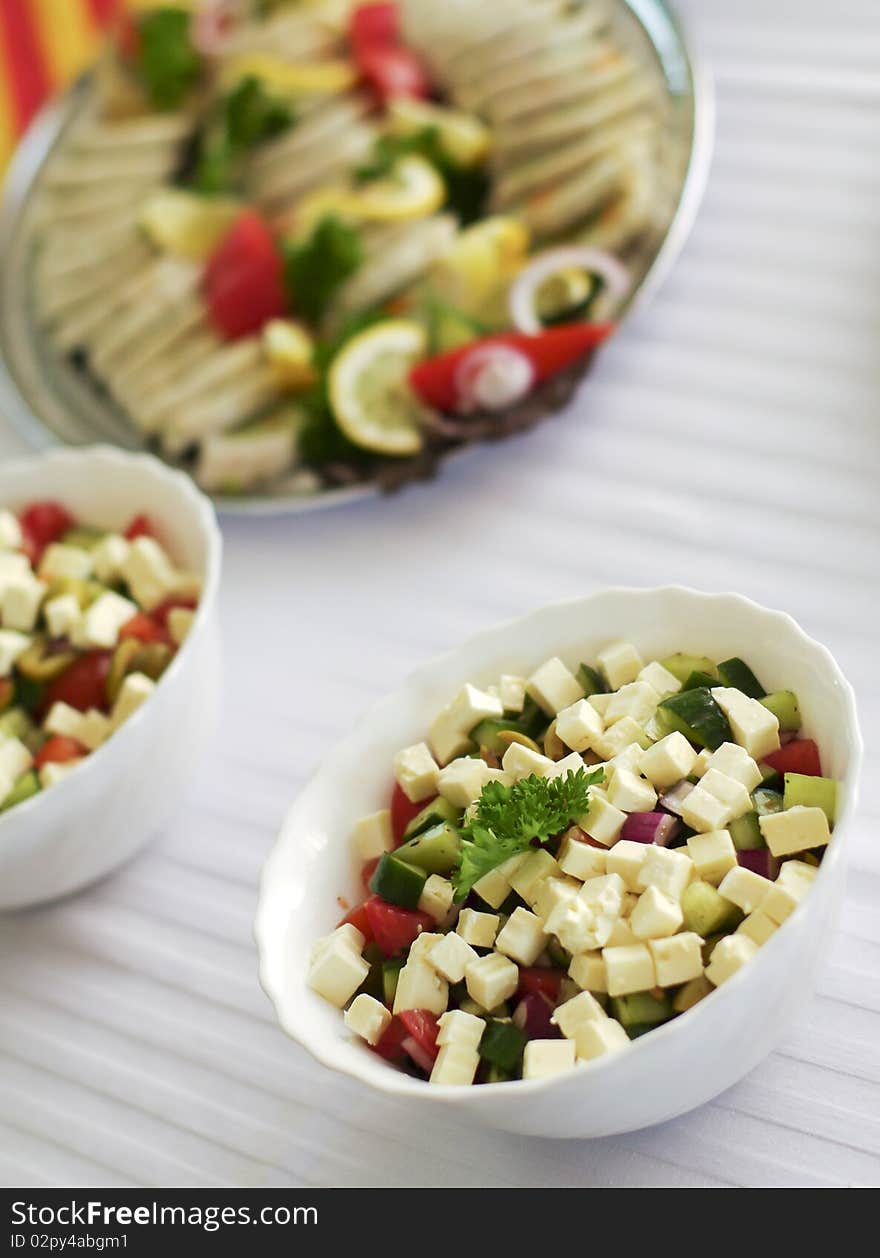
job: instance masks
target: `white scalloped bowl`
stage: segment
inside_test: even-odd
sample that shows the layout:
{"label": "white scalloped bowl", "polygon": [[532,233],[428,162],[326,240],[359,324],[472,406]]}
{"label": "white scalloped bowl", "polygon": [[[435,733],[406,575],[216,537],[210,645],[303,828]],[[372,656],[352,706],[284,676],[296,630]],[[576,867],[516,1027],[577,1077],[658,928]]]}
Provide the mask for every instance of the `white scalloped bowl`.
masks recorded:
{"label": "white scalloped bowl", "polygon": [[[854,808],[862,748],[853,692],[829,652],[806,635],[788,615],[763,608],[742,597],[671,587],[654,589],[613,589],[548,607],[485,632],[418,670],[393,694],[375,706],[324,762],[291,809],[263,873],[256,927],[263,985],[285,1031],[323,1063],[391,1096],[409,1099],[415,1121],[430,1121],[432,1107],[447,1108],[504,1130],[551,1137],[599,1136],[633,1130],[674,1117],[712,1098],[750,1071],[786,1033],[794,1013],[811,992],[818,958],[833,927],[844,881],[844,848]],[[349,837],[356,818],[386,805],[394,752],[423,737],[432,716],[466,680],[486,685],[504,671],[527,673],[554,653],[573,666],[616,637],[633,641],[648,658],[681,650],[721,658],[744,656],[769,687],[796,690],[807,732],[818,740],[826,772],[843,781],[842,804],[833,839],[808,899],[745,968],[691,1011],[632,1043],[626,1050],[549,1079],[464,1088],[430,1085],[398,1072],[349,1035],[340,1012],[306,987],[306,970],[311,945],[338,923],[340,894],[354,904],[363,896]]]}
{"label": "white scalloped bowl", "polygon": [[108,741],[58,784],[0,816],[0,909],[12,909],[54,899],[87,885],[129,859],[170,817],[194,771],[214,726],[221,680],[217,604],[222,544],[212,506],[188,478],[148,456],[128,454],[106,447],[53,451],[0,466],[0,506],[15,509],[37,499],[57,499],[86,524],[120,531],[136,515],[145,511],[155,519],[177,564],[200,574],[205,585],[193,628],[149,700]]}

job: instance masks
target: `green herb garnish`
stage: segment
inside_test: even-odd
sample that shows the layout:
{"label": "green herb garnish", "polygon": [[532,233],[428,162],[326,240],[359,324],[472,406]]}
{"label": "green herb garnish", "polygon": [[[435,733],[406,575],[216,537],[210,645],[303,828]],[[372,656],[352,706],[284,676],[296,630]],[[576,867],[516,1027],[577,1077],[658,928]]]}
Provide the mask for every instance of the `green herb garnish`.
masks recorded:
{"label": "green herb garnish", "polygon": [[533,775],[509,786],[493,780],[484,787],[477,804],[474,817],[462,831],[461,865],[453,875],[456,901],[461,901],[482,877],[512,857],[527,851],[535,840],[542,844],[588,812],[590,787],[603,779],[604,771],[600,769],[589,774],[583,769],[563,777],[544,778]]}
{"label": "green herb garnish", "polygon": [[297,312],[315,324],[320,321],[341,285],[362,264],[363,248],[360,236],[356,230],[333,215],[326,215],[320,219],[308,239],[286,247],[285,277],[291,301]]}
{"label": "green herb garnish", "polygon": [[244,158],[256,146],[282,133],[295,124],[295,116],[288,104],[267,92],[257,77],[252,75],[244,78],[224,99],[218,117],[201,138],[192,184],[196,190],[206,194],[234,191],[240,182]]}
{"label": "green herb garnish", "polygon": [[136,57],[136,68],[153,105],[159,110],[172,110],[178,107],[199,78],[201,71],[201,61],[190,40],[190,15],[183,10],[171,7],[158,9],[141,16],[138,25],[138,51]]}

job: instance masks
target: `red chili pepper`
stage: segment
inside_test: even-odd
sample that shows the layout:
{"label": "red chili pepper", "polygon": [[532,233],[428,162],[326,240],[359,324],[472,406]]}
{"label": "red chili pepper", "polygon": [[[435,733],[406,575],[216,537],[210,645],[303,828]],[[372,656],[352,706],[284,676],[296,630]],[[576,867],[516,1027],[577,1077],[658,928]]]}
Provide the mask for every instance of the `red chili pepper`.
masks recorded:
{"label": "red chili pepper", "polygon": [[790,772],[811,776],[822,776],[822,771],[818,748],[814,740],[804,739],[796,739],[763,758],[763,762],[782,774]]}
{"label": "red chili pepper", "polygon": [[284,284],[284,262],[276,240],[263,218],[254,211],[244,211],[220,242],[207,264],[203,279],[203,292],[212,323],[220,335],[228,339],[235,339],[257,331],[269,320],[285,314],[288,302]]}
{"label": "red chili pepper", "polygon": [[352,11],[349,23],[349,40],[356,54],[368,48],[379,46],[396,45],[399,41],[399,23],[396,3],[390,2],[361,4]]}
{"label": "red chili pepper", "polygon": [[411,370],[409,377],[411,386],[426,403],[438,410],[451,413],[474,408],[472,398],[466,396],[470,367],[484,365],[491,361],[490,351],[497,346],[500,360],[503,353],[512,351],[523,356],[532,369],[532,387],[558,373],[592,351],[614,331],[616,325],[612,323],[588,323],[580,322],[555,326],[533,335],[513,332],[490,336],[417,363]]}
{"label": "red chili pepper", "polygon": [[72,760],[80,758],[88,754],[88,749],[76,740],[65,736],[54,736],[49,738],[43,746],[34,757],[34,766],[37,770],[50,763],[66,763]]}

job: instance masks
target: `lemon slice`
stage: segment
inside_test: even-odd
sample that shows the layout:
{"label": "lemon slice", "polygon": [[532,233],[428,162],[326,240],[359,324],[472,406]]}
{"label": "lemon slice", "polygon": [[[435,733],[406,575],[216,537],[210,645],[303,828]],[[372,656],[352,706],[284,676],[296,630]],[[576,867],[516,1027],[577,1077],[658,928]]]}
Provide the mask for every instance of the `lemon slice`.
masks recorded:
{"label": "lemon slice", "polygon": [[302,325],[291,320],[273,319],[266,323],[262,330],[262,344],[264,353],[282,387],[297,391],[307,388],[316,380],[316,372],[313,364],[314,354],[314,341]]}
{"label": "lemon slice", "polygon": [[409,155],[398,160],[389,175],[371,182],[351,195],[351,211],[363,220],[390,222],[425,217],[437,211],[446,200],[446,186],[440,175],[428,161],[416,155]]}
{"label": "lemon slice", "polygon": [[418,454],[423,443],[420,421],[425,409],[408,385],[407,377],[410,367],[426,353],[426,333],[420,324],[406,320],[388,320],[368,328],[347,342],[331,364],[328,376],[329,398],[336,421],[343,432],[355,445],[389,456],[404,457]]}
{"label": "lemon slice", "polygon": [[342,59],[292,63],[268,53],[253,52],[232,57],[222,71],[222,81],[225,86],[231,86],[250,76],[256,77],[267,89],[282,95],[315,94],[333,94],[350,90],[357,81],[357,70],[351,62]]}
{"label": "lemon slice", "polygon": [[402,96],[390,99],[388,105],[388,122],[393,133],[406,136],[415,134],[428,128],[436,128],[441,148],[450,161],[460,168],[471,168],[481,163],[487,156],[490,148],[491,136],[489,129],[478,117],[463,111],[407,97]]}
{"label": "lemon slice", "polygon": [[493,216],[466,228],[458,234],[452,247],[436,264],[430,275],[431,288],[442,298],[471,316],[478,317],[485,312],[486,307],[523,264],[528,254],[529,238],[527,229],[521,221],[511,216]]}
{"label": "lemon slice", "polygon": [[212,198],[196,195],[183,190],[167,188],[155,193],[146,203],[140,216],[140,225],[154,245],[161,251],[200,261],[209,256],[242,210],[242,203],[232,198]]}

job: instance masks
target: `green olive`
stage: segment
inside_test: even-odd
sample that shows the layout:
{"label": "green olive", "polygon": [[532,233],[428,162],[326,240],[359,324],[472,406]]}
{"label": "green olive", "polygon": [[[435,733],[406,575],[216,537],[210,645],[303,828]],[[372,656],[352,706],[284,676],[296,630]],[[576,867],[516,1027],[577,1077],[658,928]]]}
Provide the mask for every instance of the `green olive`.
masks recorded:
{"label": "green olive", "polygon": [[539,754],[541,754],[541,748],[535,740],[524,734],[516,730],[499,730],[497,736],[498,740],[507,747],[513,743],[517,743],[529,748]]}
{"label": "green olive", "polygon": [[17,658],[15,668],[22,676],[33,682],[44,683],[52,680],[61,675],[77,658],[75,651],[54,649],[47,638],[41,636],[34,639],[25,652]]}
{"label": "green olive", "polygon": [[543,741],[544,747],[544,754],[556,762],[560,760],[567,754],[567,749],[556,732],[556,721],[554,720],[550,725],[545,733]]}
{"label": "green olive", "polygon": [[135,638],[125,638],[120,641],[115,649],[105,684],[105,692],[108,704],[112,707],[119,693],[126,675],[132,670],[131,666],[133,659],[139,654],[142,644]]}
{"label": "green olive", "polygon": [[140,648],[133,658],[127,671],[143,673],[154,681],[158,681],[173,657],[174,651],[163,643],[139,644]]}
{"label": "green olive", "polygon": [[99,545],[106,535],[103,531],[82,526],[76,526],[66,531],[61,540],[64,545],[71,546],[91,552]]}

